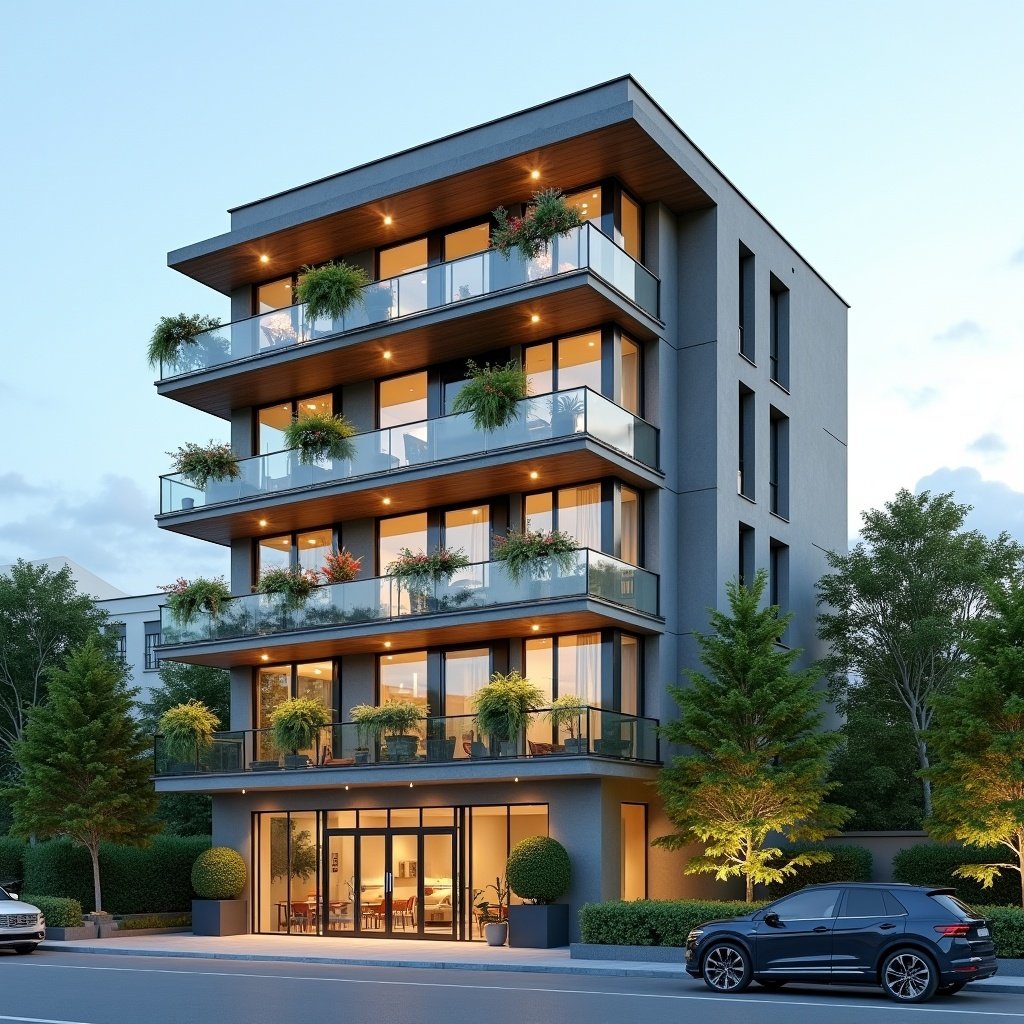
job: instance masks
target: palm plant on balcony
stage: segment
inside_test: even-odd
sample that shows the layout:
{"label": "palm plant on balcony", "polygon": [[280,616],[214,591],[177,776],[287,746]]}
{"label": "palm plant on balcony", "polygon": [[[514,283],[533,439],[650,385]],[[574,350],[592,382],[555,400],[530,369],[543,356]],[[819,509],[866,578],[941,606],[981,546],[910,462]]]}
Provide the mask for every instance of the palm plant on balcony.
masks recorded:
{"label": "palm plant on balcony", "polygon": [[219,481],[238,478],[241,474],[238,457],[234,454],[229,444],[217,443],[211,440],[207,446],[190,443],[186,443],[174,452],[166,452],[173,460],[173,470],[202,491],[210,480]]}
{"label": "palm plant on balcony", "polygon": [[510,216],[503,206],[492,211],[497,224],[491,234],[491,244],[507,259],[515,248],[524,259],[534,259],[547,247],[551,240],[583,225],[585,221],[576,207],[570,206],[560,189],[550,188],[536,192],[522,217]]}
{"label": "palm plant on balcony", "polygon": [[298,450],[300,464],[310,465],[327,458],[338,459],[351,459],[355,453],[355,444],[351,439],[357,431],[353,424],[340,415],[327,413],[308,413],[292,420],[284,430],[285,443],[289,448]]}
{"label": "palm plant on balcony", "polygon": [[316,747],[321,731],[332,723],[332,712],[318,701],[306,698],[294,698],[280,702],[270,714],[270,723],[274,743],[280,748],[292,752],[285,755],[285,767],[303,767],[308,764],[308,757],[298,751]]}
{"label": "palm plant on balcony", "polygon": [[304,267],[300,276],[296,292],[297,301],[305,304],[306,319],[311,323],[321,317],[328,317],[333,320],[339,319],[347,310],[364,301],[363,288],[371,282],[366,272],[343,261],[328,263],[318,267]]}
{"label": "palm plant on balcony", "polygon": [[175,621],[182,625],[188,625],[200,612],[204,612],[215,618],[219,617],[224,605],[230,598],[230,589],[222,576],[212,579],[198,577],[191,581],[179,577],[173,584],[158,587],[167,594],[167,606]]}
{"label": "palm plant on balcony", "polygon": [[423,589],[430,583],[449,579],[457,572],[468,567],[471,563],[463,549],[453,549],[439,548],[429,554],[422,552],[412,552],[407,546],[399,550],[399,557],[386,566],[386,573],[405,585],[409,589]]}
{"label": "palm plant on balcony", "polygon": [[287,605],[298,608],[305,602],[316,587],[320,585],[320,576],[317,571],[296,566],[285,568],[270,568],[262,572],[254,591],[261,594],[283,594]]}
{"label": "palm plant on balcony", "polygon": [[582,698],[575,694],[569,693],[560,696],[552,701],[547,716],[558,735],[563,728],[568,732],[568,739],[565,744],[567,752],[580,752],[582,731],[582,719],[588,712],[588,706]]}
{"label": "palm plant on balcony", "polygon": [[518,361],[513,360],[505,364],[479,366],[472,360],[467,360],[467,382],[457,394],[452,407],[453,413],[470,413],[476,430],[493,431],[501,428],[522,413],[521,401],[528,396],[529,386],[526,371]]}
{"label": "palm plant on balcony", "polygon": [[356,578],[361,568],[362,557],[357,557],[343,547],[339,550],[329,552],[324,558],[324,563],[320,571],[326,583],[331,584],[350,582]]}
{"label": "palm plant on balcony", "polygon": [[544,698],[543,692],[515,669],[508,673],[494,672],[487,683],[473,697],[476,727],[481,735],[488,735],[492,741],[499,744],[499,752],[505,756],[517,753],[520,739],[527,723],[529,714],[543,706]]}
{"label": "palm plant on balcony", "polygon": [[503,537],[493,536],[493,559],[504,563],[505,571],[510,581],[517,584],[527,575],[536,578],[545,574],[552,564],[563,576],[576,570],[578,542],[567,533],[558,530],[538,531],[510,531]]}
{"label": "palm plant on balcony", "polygon": [[158,721],[158,733],[161,739],[160,750],[168,759],[167,770],[175,774],[175,768],[187,770],[197,768],[202,754],[212,746],[214,733],[220,723],[218,716],[201,701],[193,698],[186,702],[177,704],[164,712]]}
{"label": "palm plant on balcony", "polygon": [[150,366],[155,369],[161,365],[176,366],[180,361],[183,346],[194,345],[198,336],[220,326],[220,319],[198,314],[181,314],[159,319],[150,339],[147,351],[147,358]]}
{"label": "palm plant on balcony", "polygon": [[378,743],[383,739],[386,744],[388,760],[410,760],[415,755],[419,742],[419,735],[414,732],[423,718],[429,714],[429,708],[422,704],[406,700],[390,699],[379,705],[359,704],[350,709],[351,720],[357,724],[357,729],[362,743],[372,742]]}

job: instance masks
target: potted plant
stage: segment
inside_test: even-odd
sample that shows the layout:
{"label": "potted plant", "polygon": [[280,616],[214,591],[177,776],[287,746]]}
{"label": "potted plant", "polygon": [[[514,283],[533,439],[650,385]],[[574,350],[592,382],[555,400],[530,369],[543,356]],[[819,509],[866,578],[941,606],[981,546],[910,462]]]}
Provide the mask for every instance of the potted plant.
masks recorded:
{"label": "potted plant", "polygon": [[471,564],[462,549],[452,549],[438,548],[429,555],[421,551],[414,553],[407,546],[399,550],[399,557],[386,566],[386,573],[399,582],[399,587],[404,586],[412,599],[412,611],[418,613],[427,612],[430,604],[427,592],[432,584],[450,580],[452,575]]}
{"label": "potted plant", "polygon": [[211,440],[208,446],[186,443],[175,451],[166,453],[173,459],[173,472],[179,473],[183,478],[201,490],[205,490],[209,480],[220,481],[239,478],[241,474],[238,457],[234,454],[229,444],[220,444]]}
{"label": "potted plant", "polygon": [[522,217],[510,216],[503,206],[492,211],[497,225],[491,233],[491,245],[508,259],[513,249],[517,250],[524,259],[533,259],[546,249],[551,240],[583,225],[584,220],[576,208],[569,205],[559,189],[551,188],[536,192]]}
{"label": "potted plant", "polygon": [[552,703],[546,715],[554,727],[557,738],[563,727],[568,733],[568,738],[563,742],[566,753],[584,753],[586,749],[586,740],[582,734],[583,719],[588,713],[588,705],[578,695],[570,693],[559,696]]}
{"label": "potted plant", "polygon": [[214,847],[200,854],[194,863],[191,874],[192,887],[199,898],[192,901],[192,934],[207,936],[245,934],[248,930],[248,918],[245,900],[241,898],[246,886],[247,876],[245,861],[237,851],[226,847]]}
{"label": "potted plant", "polygon": [[417,729],[421,720],[429,713],[429,709],[416,702],[391,699],[377,706],[364,704],[354,706],[350,712],[351,720],[356,722],[362,737],[368,737],[377,742],[385,740],[387,758],[391,761],[407,761],[415,757],[420,737],[413,730]]}
{"label": "potted plant", "polygon": [[550,948],[568,945],[569,908],[567,904],[554,904],[568,889],[571,881],[571,864],[567,851],[558,841],[546,836],[533,836],[520,841],[511,850],[506,866],[506,872],[509,888],[527,904],[509,907],[510,945],[518,947]]}
{"label": "potted plant", "polygon": [[342,416],[325,413],[310,413],[293,419],[284,430],[284,440],[288,448],[297,449],[300,464],[310,465],[327,458],[338,459],[351,459],[355,453],[355,444],[351,439],[356,432],[355,426]]}
{"label": "potted plant", "polygon": [[314,570],[294,566],[287,568],[273,568],[264,570],[253,592],[264,594],[283,594],[286,605],[293,608],[301,607],[315,588],[320,584],[320,574]]}
{"label": "potted plant", "polygon": [[223,606],[231,597],[230,590],[223,577],[211,579],[198,577],[191,582],[179,577],[174,584],[158,587],[167,594],[167,606],[174,620],[182,625],[186,625],[192,621],[198,613],[204,612],[215,618],[219,617]]}
{"label": "potted plant", "polygon": [[324,564],[319,571],[327,584],[332,584],[352,581],[357,577],[361,568],[362,558],[356,557],[344,547],[339,550],[329,552],[324,558]]}
{"label": "potted plant", "polygon": [[308,749],[317,747],[320,731],[331,724],[331,712],[318,701],[306,698],[294,698],[280,702],[269,715],[274,743],[282,749],[292,751],[284,756],[285,768],[306,767],[309,763],[308,755],[298,753],[300,749]]}
{"label": "potted plant", "polygon": [[[496,877],[495,883],[473,891],[473,900],[478,922],[483,929],[487,943],[491,946],[504,946],[508,936],[509,887],[500,877]],[[492,902],[485,896],[488,890],[494,891],[496,902]]]}
{"label": "potted plant", "polygon": [[163,364],[175,369],[183,361],[182,356],[183,347],[195,344],[198,336],[221,325],[219,319],[203,315],[195,314],[191,315],[182,313],[175,316],[160,318],[153,332],[148,345],[147,358],[150,366],[155,369]]}
{"label": "potted plant", "polygon": [[472,360],[467,360],[467,382],[457,394],[452,407],[453,413],[470,413],[475,429],[483,431],[494,431],[504,426],[522,413],[521,401],[528,396],[528,380],[526,372],[520,363],[514,360],[504,364],[479,366]]}
{"label": "potted plant", "polygon": [[557,436],[572,434],[579,432],[578,418],[584,411],[585,407],[583,399],[580,393],[574,390],[556,394],[551,400],[551,412],[553,433]]}
{"label": "potted plant", "polygon": [[382,281],[365,288],[363,294],[368,319],[371,323],[385,320],[389,318],[393,300],[393,294],[391,285],[389,281]]}
{"label": "potted plant", "polygon": [[430,718],[427,722],[427,731],[426,748],[428,761],[451,761],[454,757],[456,737],[448,734],[447,718]]}
{"label": "potted plant", "polygon": [[194,698],[170,708],[161,715],[158,725],[162,751],[168,758],[167,770],[171,773],[177,773],[198,770],[202,754],[212,746],[214,733],[220,723],[218,716],[202,702]]}
{"label": "potted plant", "polygon": [[493,743],[499,744],[499,756],[513,756],[519,752],[520,743],[529,713],[543,706],[544,697],[540,689],[521,676],[517,669],[508,673],[494,672],[488,683],[473,696],[476,727],[480,733],[488,735]]}
{"label": "potted plant", "polygon": [[503,562],[506,576],[517,585],[528,572],[533,579],[542,576],[552,564],[559,570],[560,575],[567,575],[573,572],[577,565],[578,542],[570,535],[559,530],[543,531],[510,531],[503,537],[493,536],[493,560]]}
{"label": "potted plant", "polygon": [[306,320],[311,324],[321,317],[329,317],[332,321],[340,319],[347,310],[363,302],[363,288],[371,281],[365,271],[342,261],[330,262],[318,267],[303,267],[296,290],[296,300],[305,305]]}

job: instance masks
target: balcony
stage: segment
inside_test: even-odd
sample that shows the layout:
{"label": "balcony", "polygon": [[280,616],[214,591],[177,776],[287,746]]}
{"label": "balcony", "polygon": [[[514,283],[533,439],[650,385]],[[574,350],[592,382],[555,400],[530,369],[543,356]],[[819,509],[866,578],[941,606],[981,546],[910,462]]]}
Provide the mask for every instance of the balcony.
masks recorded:
{"label": "balcony", "polygon": [[[555,731],[545,710],[530,712],[525,730],[515,741],[505,743],[477,733],[473,715],[424,718],[409,740],[369,744],[356,723],[337,723],[322,730],[316,748],[298,752],[309,762],[302,770],[301,784],[314,781],[307,774],[313,769],[372,767],[378,769],[435,764],[440,772],[469,765],[492,765],[495,761],[590,756],[654,764],[660,761],[657,720],[588,706],[570,726]],[[173,761],[161,747],[161,735],[154,736],[156,777],[271,772],[282,769],[283,753],[274,743],[270,729],[216,732],[212,745],[191,762]]]}
{"label": "balcony", "polygon": [[569,567],[561,570],[552,560],[538,560],[531,575],[513,582],[501,561],[474,563],[451,580],[412,584],[387,576],[317,587],[303,603],[278,594],[254,594],[235,597],[226,602],[218,616],[200,613],[183,625],[161,606],[161,657],[226,667],[260,663],[271,649],[276,660],[309,659],[381,650],[385,636],[396,638],[395,650],[428,644],[458,643],[563,630],[585,630],[617,625],[648,633],[659,630],[659,576],[598,551],[579,549]]}
{"label": "balcony", "polygon": [[[411,469],[520,449],[531,452],[538,447],[584,435],[654,470],[658,464],[658,431],[652,425],[586,388],[579,388],[521,401],[517,418],[497,431],[476,431],[468,414],[451,415],[354,436],[355,453],[350,459],[325,459],[310,465],[300,464],[296,450],[279,451],[239,461],[240,476],[235,479],[209,482],[202,489],[175,473],[161,477],[161,515],[192,511],[211,506],[266,499],[291,492],[306,492],[352,481],[401,478]],[[208,539],[229,539],[205,534]]]}

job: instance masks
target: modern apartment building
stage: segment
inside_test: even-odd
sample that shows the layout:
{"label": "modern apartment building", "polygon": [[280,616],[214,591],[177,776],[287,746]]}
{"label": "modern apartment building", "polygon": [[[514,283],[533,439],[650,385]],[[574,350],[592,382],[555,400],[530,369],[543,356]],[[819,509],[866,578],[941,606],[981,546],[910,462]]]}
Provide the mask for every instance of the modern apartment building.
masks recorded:
{"label": "modern apartment building", "polygon": [[[231,210],[230,231],[169,253],[168,265],[230,298],[231,322],[188,345],[186,360],[162,367],[158,393],[224,420],[243,475],[199,489],[176,475],[163,478],[159,526],[231,548],[233,598],[221,615],[177,623],[165,613],[160,658],[221,666],[232,672],[232,721],[197,767],[158,760],[157,790],[213,794],[215,843],[236,847],[251,864],[249,898],[253,931],[478,940],[477,894],[502,874],[509,847],[525,835],[550,834],[568,848],[574,868],[568,903],[682,895],[710,885],[681,875],[682,856],[649,847],[668,827],[653,784],[665,755],[655,727],[676,710],[665,688],[697,663],[693,631],[707,629],[709,607],[725,605],[725,582],[767,568],[772,600],[795,613],[788,641],[816,655],[814,583],[825,567],[824,552],[846,545],[846,305],[631,77],[625,77]],[[470,699],[493,673],[517,668],[551,698],[576,693],[590,707],[572,736],[536,713],[517,744],[499,747],[475,730]],[[493,209],[519,210],[543,187],[561,188],[587,221],[530,261],[489,249]],[[520,416],[496,432],[479,432],[451,409],[470,360],[523,363],[532,385]],[[362,306],[311,324],[292,298],[300,268],[339,258],[363,268],[375,282]],[[522,528],[566,530],[580,545],[571,570],[546,570],[514,583],[494,558],[494,537]],[[322,700],[335,722],[301,768],[286,768],[266,729],[272,707],[291,695]],[[361,741],[349,709],[396,696],[423,706],[419,746],[400,761]],[[282,429],[307,409],[339,412],[359,427],[353,457],[303,465],[283,446]],[[359,579],[321,587],[299,605],[251,591],[261,571],[276,566],[317,567],[341,545],[363,559]],[[440,546],[464,549],[473,564],[424,594],[411,594],[384,572],[401,548],[429,552]]]}

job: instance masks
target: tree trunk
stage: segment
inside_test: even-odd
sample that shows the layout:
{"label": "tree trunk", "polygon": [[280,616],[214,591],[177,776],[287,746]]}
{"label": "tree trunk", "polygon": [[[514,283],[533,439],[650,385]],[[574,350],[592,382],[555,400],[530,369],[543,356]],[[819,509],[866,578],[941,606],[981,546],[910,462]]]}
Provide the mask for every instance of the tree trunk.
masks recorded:
{"label": "tree trunk", "polygon": [[746,903],[753,903],[754,884],[751,870],[750,869],[750,861],[753,841],[751,836],[748,836],[745,845],[745,852],[747,861],[745,877],[746,885]]}
{"label": "tree trunk", "polygon": [[[931,780],[927,778],[922,778],[923,803],[924,815],[926,819],[930,817],[932,813],[932,799]],[[922,770],[927,770],[930,766],[927,745],[919,733],[916,740],[918,758],[919,764]]]}
{"label": "tree trunk", "polygon": [[1024,908],[1024,836],[1022,836],[1019,844],[1018,861],[1018,869],[1020,874],[1021,894],[1021,904]]}
{"label": "tree trunk", "polygon": [[94,908],[96,912],[102,912],[100,876],[98,854],[98,845],[88,847],[92,863],[94,891]]}
{"label": "tree trunk", "polygon": [[753,881],[752,876],[748,873],[746,876],[746,903],[753,903]]}

